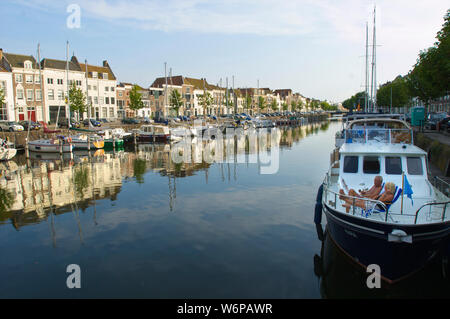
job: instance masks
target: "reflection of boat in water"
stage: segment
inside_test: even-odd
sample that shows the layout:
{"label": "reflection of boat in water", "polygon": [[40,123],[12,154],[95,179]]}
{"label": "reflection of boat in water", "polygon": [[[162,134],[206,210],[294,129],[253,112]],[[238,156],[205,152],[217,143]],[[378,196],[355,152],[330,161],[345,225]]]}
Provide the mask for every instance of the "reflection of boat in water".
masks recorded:
{"label": "reflection of boat in water", "polygon": [[2,139],[0,139],[0,161],[6,161],[11,159],[17,154],[17,150],[13,147],[12,143],[9,143],[9,142]]}
{"label": "reflection of boat in water", "polygon": [[440,256],[415,275],[406,280],[393,285],[380,281],[381,287],[370,289],[367,284],[368,278],[371,283],[370,274],[363,269],[350,258],[336,245],[326,229],[322,238],[321,235],[322,229],[318,230],[319,237],[322,242],[320,256],[316,254],[314,257],[314,271],[320,282],[320,290],[322,298],[336,299],[373,298],[442,298],[449,297],[449,293],[448,288],[450,283],[450,279],[448,275],[450,270],[449,265],[445,263],[445,259]]}
{"label": "reflection of boat in water", "polygon": [[[450,216],[446,210],[450,205],[450,200],[430,183],[427,176],[427,153],[412,143],[412,130],[405,121],[380,119],[357,120],[350,123],[345,131],[345,142],[338,151],[338,159],[332,163],[323,183],[323,192],[319,191],[321,198],[316,209],[316,218],[320,220],[322,206],[326,215],[330,234],[334,241],[350,256],[364,267],[374,263],[380,266],[382,278],[389,282],[396,282],[409,276],[421,269],[438,254],[443,251],[449,254]],[[385,202],[375,199],[352,196],[348,194],[350,189],[358,190],[370,186],[377,175],[382,177],[387,186],[392,186],[392,198]],[[382,187],[380,194],[385,191],[388,187]],[[345,194],[341,194],[340,190],[345,190]]]}
{"label": "reflection of boat in water", "polygon": [[[56,153],[43,153],[30,151],[29,154],[30,159],[37,160],[50,161],[57,160],[61,160],[61,158],[64,160],[69,160],[73,159],[75,161],[79,160],[77,159],[85,158],[89,157],[89,151],[85,150],[76,150],[71,153],[66,152],[62,154]],[[95,152],[91,152],[91,156],[95,157],[104,155],[104,150],[102,149],[97,149],[99,150],[95,150]]]}

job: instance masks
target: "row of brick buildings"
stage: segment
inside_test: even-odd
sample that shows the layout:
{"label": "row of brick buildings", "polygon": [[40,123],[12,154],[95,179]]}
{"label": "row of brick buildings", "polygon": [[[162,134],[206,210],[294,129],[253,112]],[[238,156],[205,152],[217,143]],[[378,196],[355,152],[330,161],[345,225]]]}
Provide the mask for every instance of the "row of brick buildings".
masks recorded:
{"label": "row of brick buildings", "polygon": [[[234,89],[208,83],[206,79],[199,79],[180,76],[159,77],[147,88],[138,86],[144,106],[136,111],[130,109],[130,92],[135,84],[119,82],[106,60],[100,65],[82,63],[74,56],[68,61],[45,58],[38,62],[32,55],[7,53],[0,49],[0,86],[4,95],[4,103],[0,107],[0,120],[18,121],[30,119],[34,121],[55,122],[57,117],[67,117],[69,110],[67,103],[68,90],[73,85],[82,90],[87,99],[87,104],[92,118],[120,119],[126,117],[146,117],[183,115],[197,116],[205,114],[216,115],[246,112],[252,114],[267,110],[275,105],[275,110],[292,110],[293,105],[306,107],[309,100],[289,89],[276,90],[272,91],[268,88],[240,88]],[[178,113],[174,109],[169,97],[174,89],[178,91],[181,101]],[[262,110],[258,105],[260,97],[264,98],[266,107]],[[205,104],[202,96],[209,95],[209,103]],[[87,117],[88,111],[82,116]]]}

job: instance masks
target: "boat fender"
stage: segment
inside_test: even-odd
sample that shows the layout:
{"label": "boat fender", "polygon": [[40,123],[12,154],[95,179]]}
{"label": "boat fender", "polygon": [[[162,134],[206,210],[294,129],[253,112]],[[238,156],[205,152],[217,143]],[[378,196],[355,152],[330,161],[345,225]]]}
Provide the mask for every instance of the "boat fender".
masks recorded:
{"label": "boat fender", "polygon": [[316,199],[315,211],[314,216],[314,222],[315,224],[319,224],[321,223],[322,215],[322,200],[323,188],[323,184],[319,187]]}
{"label": "boat fender", "polygon": [[412,235],[407,235],[407,233],[402,230],[397,229],[393,229],[391,233],[388,234],[388,241],[391,242],[399,242],[412,243]]}

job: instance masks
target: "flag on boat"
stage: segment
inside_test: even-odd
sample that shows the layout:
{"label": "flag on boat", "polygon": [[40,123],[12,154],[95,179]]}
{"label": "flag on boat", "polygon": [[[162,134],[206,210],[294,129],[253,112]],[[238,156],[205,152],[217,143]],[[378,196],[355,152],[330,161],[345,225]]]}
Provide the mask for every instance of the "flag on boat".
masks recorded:
{"label": "flag on boat", "polygon": [[412,194],[413,194],[412,188],[408,180],[406,175],[404,175],[404,194],[406,194],[408,198],[410,198],[413,204]]}

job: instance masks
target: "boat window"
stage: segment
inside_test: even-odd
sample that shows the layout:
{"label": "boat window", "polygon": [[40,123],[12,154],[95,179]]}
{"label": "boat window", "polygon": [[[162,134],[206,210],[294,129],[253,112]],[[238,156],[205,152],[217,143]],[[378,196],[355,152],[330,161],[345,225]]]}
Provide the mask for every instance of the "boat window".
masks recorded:
{"label": "boat window", "polygon": [[387,174],[401,175],[402,173],[401,157],[386,157],[385,160],[385,164],[386,168],[385,169]]}
{"label": "boat window", "polygon": [[344,173],[357,173],[358,171],[358,156],[345,156],[344,159],[344,165],[343,169]]}
{"label": "boat window", "polygon": [[378,157],[376,156],[364,156],[363,165],[363,172],[367,174],[379,174],[380,172],[380,162]]}
{"label": "boat window", "polygon": [[420,157],[407,157],[408,174],[413,175],[423,175],[423,172],[422,161]]}

